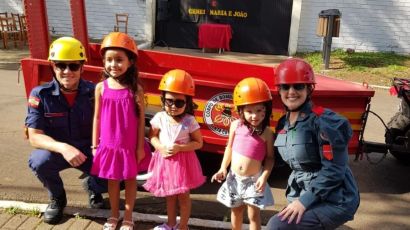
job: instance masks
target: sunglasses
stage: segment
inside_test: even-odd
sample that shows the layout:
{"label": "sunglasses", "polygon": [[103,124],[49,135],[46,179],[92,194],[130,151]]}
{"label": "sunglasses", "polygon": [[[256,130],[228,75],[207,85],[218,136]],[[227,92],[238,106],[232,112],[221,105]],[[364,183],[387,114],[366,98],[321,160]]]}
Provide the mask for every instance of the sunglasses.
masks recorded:
{"label": "sunglasses", "polygon": [[288,91],[291,87],[295,90],[298,91],[304,90],[306,88],[306,84],[298,83],[300,84],[283,84],[279,85],[279,89],[284,91]]}
{"label": "sunglasses", "polygon": [[185,106],[186,102],[185,100],[179,99],[174,100],[172,99],[165,98],[164,100],[164,104],[169,107],[170,107],[174,105],[175,105],[176,108],[181,108]]}
{"label": "sunglasses", "polygon": [[67,64],[65,63],[55,63],[55,66],[61,71],[65,71],[67,67],[71,70],[70,71],[74,72],[79,70],[82,64],[74,63]]}

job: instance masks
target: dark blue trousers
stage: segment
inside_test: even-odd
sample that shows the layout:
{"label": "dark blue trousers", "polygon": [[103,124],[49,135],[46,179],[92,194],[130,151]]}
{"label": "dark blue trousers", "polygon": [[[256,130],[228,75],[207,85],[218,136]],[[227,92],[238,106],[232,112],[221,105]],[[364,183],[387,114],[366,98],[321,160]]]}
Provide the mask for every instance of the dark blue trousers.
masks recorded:
{"label": "dark blue trousers", "polygon": [[[47,150],[37,149],[32,152],[28,163],[33,172],[42,183],[43,185],[48,191],[50,197],[59,197],[65,193],[63,182],[60,176],[60,171],[64,170],[68,168],[72,168],[72,166],[64,159],[62,155],[57,153],[53,153]],[[87,183],[88,189],[97,193],[104,193],[108,191],[107,182],[105,179],[101,179],[93,176],[90,176],[85,179],[84,183]],[[86,152],[82,152],[87,155],[87,159],[83,164],[75,168],[88,175],[91,169],[93,156],[90,151]]]}

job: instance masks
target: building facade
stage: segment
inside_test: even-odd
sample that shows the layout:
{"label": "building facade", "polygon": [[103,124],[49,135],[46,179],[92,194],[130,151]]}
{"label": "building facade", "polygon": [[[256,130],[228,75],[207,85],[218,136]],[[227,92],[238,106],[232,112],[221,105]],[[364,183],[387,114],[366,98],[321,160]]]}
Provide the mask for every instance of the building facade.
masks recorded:
{"label": "building facade", "polygon": [[[342,13],[339,37],[333,38],[332,49],[354,49],[358,51],[376,51],[393,52],[401,54],[410,54],[410,0],[370,0],[366,1],[358,0],[293,0],[289,38],[288,54],[290,55],[296,52],[302,52],[321,51],[323,43],[322,38],[316,35],[316,28],[318,21],[318,15],[321,10],[332,9],[337,9]],[[85,0],[89,35],[93,39],[100,39],[114,29],[116,13],[129,13],[128,31],[136,40],[141,41],[153,42],[155,34],[155,18],[156,0],[123,0],[119,1],[107,0]],[[69,10],[69,0],[46,0],[50,33],[57,36],[62,35],[72,35],[71,17]],[[22,0],[1,0],[0,5],[0,12],[24,13]]]}

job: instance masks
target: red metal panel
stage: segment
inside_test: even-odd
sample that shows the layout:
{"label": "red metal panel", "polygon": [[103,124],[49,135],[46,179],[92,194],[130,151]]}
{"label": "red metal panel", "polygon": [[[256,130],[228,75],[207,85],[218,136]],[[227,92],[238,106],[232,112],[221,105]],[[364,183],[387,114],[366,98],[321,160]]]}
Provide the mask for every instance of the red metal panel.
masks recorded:
{"label": "red metal panel", "polygon": [[[202,150],[210,152],[223,153],[224,147],[226,143],[226,137],[216,134],[208,128],[204,117],[206,104],[213,97],[222,92],[231,93],[235,85],[241,79],[246,76],[252,76],[259,77],[268,83],[274,96],[273,99],[273,114],[271,122],[271,127],[275,126],[279,118],[283,113],[283,108],[273,82],[273,68],[264,66],[208,59],[175,54],[163,53],[156,51],[140,50],[138,63],[141,78],[144,85],[144,90],[147,96],[151,95],[157,102],[160,94],[158,89],[158,85],[163,73],[170,69],[177,68],[185,69],[192,74],[194,78],[197,92],[195,97],[195,101],[199,106],[195,115],[200,122],[202,134],[204,138],[204,146]],[[365,110],[370,97],[374,96],[374,91],[363,86],[349,82],[334,79],[323,76],[317,76],[317,84],[313,96],[313,102],[317,105],[330,108],[348,118],[352,126],[354,133],[349,145],[349,153],[354,154],[358,149],[359,136],[363,123],[361,119]],[[42,60],[29,58],[23,59],[22,63],[27,95],[32,88],[44,81],[50,80],[51,74],[48,60]],[[86,79],[97,83],[100,79],[101,66],[96,66],[86,65],[82,76]],[[98,45],[93,50],[95,61],[100,61],[98,54]]]}
{"label": "red metal panel", "polygon": [[87,57],[89,57],[90,52],[89,51],[88,33],[86,17],[85,3],[84,0],[70,0],[71,13],[73,30],[74,37],[81,41],[85,48]]}
{"label": "red metal panel", "polygon": [[48,59],[48,50],[50,42],[48,27],[48,21],[45,0],[24,0],[24,5],[27,23],[28,39],[30,54],[32,58],[44,59]]}

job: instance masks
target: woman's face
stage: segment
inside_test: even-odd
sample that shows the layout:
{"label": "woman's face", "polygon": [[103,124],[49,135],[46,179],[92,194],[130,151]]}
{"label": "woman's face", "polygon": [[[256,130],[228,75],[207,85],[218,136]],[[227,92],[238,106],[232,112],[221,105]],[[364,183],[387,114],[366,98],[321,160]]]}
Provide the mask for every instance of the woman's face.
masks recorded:
{"label": "woman's face", "polygon": [[124,74],[133,63],[130,61],[124,50],[118,49],[107,49],[105,52],[103,61],[105,69],[112,77],[116,78]]}
{"label": "woman's face", "polygon": [[306,101],[308,94],[308,88],[306,84],[284,84],[279,86],[279,91],[280,97],[283,103],[289,110],[293,110],[298,108]]}
{"label": "woman's face", "polygon": [[182,94],[173,93],[169,92],[166,92],[164,98],[164,104],[165,110],[169,115],[173,116],[177,116],[182,114],[183,113],[184,113],[186,106],[186,96]]}
{"label": "woman's face", "polygon": [[243,114],[245,119],[248,123],[254,127],[258,127],[262,122],[264,119],[266,115],[266,108],[263,103],[256,103],[258,104],[245,105],[243,109]]}

